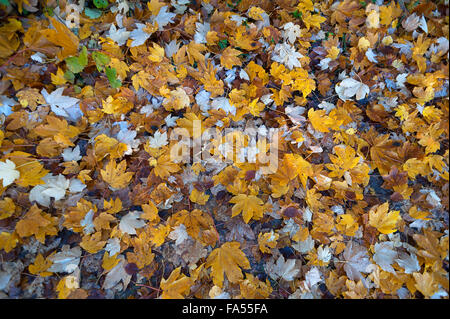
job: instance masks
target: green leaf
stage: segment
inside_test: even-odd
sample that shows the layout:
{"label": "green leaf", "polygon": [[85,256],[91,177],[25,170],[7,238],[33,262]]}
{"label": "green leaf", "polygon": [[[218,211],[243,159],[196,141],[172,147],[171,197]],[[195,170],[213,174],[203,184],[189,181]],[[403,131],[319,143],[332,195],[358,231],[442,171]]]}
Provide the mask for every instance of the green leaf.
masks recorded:
{"label": "green leaf", "polygon": [[67,70],[64,74],[64,78],[70,82],[73,83],[73,82],[75,78],[75,74],[73,73],[69,70]]}
{"label": "green leaf", "polygon": [[218,44],[221,49],[225,49],[228,45],[228,43],[227,39],[223,39],[225,40],[220,40]]}
{"label": "green leaf", "polygon": [[122,83],[121,82],[117,77],[117,73],[115,68],[106,67],[105,70],[106,75],[111,85],[112,86],[110,87],[117,88],[121,87]]}
{"label": "green leaf", "polygon": [[98,9],[93,9],[86,7],[84,12],[86,16],[90,18],[91,19],[95,19],[99,18],[102,14],[102,11]]}
{"label": "green leaf", "polygon": [[107,8],[108,4],[108,1],[106,0],[93,0],[94,5],[99,9],[103,9]]}
{"label": "green leaf", "polygon": [[0,4],[7,6],[9,5],[9,1],[7,0],[0,0]]}
{"label": "green leaf", "polygon": [[84,45],[79,56],[77,57],[70,57],[66,58],[66,63],[70,71],[75,74],[81,72],[87,64],[88,62],[87,48]]}
{"label": "green leaf", "polygon": [[108,55],[95,51],[92,54],[92,58],[93,58],[98,70],[99,71],[101,72],[108,63],[109,65],[110,59],[110,58]]}
{"label": "green leaf", "polygon": [[302,12],[301,12],[298,10],[294,11],[292,14],[294,17],[299,19],[302,18]]}

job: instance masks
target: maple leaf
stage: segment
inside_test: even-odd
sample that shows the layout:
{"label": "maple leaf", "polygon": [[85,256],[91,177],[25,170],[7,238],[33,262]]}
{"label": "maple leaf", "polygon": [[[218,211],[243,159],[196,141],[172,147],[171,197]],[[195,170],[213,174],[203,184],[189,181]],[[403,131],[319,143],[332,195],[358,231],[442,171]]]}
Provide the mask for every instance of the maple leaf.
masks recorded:
{"label": "maple leaf", "polygon": [[117,165],[114,160],[110,160],[106,166],[105,169],[100,171],[103,180],[107,182],[111,187],[118,189],[123,188],[128,185],[133,175],[133,172],[126,172],[126,161],[122,161]]}
{"label": "maple leaf", "polygon": [[15,163],[7,159],[6,160],[5,162],[0,162],[0,178],[2,179],[3,187],[5,187],[11,184],[17,179],[20,177],[20,173],[17,169],[16,171],[16,167]]}
{"label": "maple leaf", "polygon": [[283,64],[292,70],[295,67],[301,67],[301,63],[300,63],[299,59],[303,58],[303,55],[298,52],[296,52],[294,47],[287,43],[279,43],[274,47],[274,52],[272,56],[272,60]]}
{"label": "maple leaf", "polygon": [[118,44],[120,46],[124,45],[130,36],[131,34],[131,32],[126,30],[126,28],[121,28],[117,29],[117,27],[113,24],[111,24],[109,31],[108,37]]}
{"label": "maple leaf", "polygon": [[441,249],[439,243],[439,233],[433,231],[428,229],[424,229],[424,235],[418,234],[414,234],[413,237],[416,242],[421,249],[417,252],[419,256],[424,257],[428,265],[437,266],[436,264],[441,258]]}
{"label": "maple leaf", "polygon": [[376,206],[372,207],[369,213],[369,224],[373,227],[377,228],[378,231],[384,234],[389,234],[395,232],[396,228],[397,222],[401,219],[399,211],[392,211],[388,212],[389,210],[389,206],[388,202],[384,202],[386,203]]}
{"label": "maple leaf", "polygon": [[195,188],[194,188],[191,193],[189,197],[189,198],[191,201],[200,205],[205,205],[209,198],[209,195],[206,194],[202,192],[200,192]]}
{"label": "maple leaf", "polygon": [[117,265],[108,272],[103,283],[102,288],[103,289],[110,289],[114,287],[122,281],[122,285],[120,290],[125,290],[128,285],[130,281],[132,276],[127,273],[125,267],[125,258],[121,255],[119,255],[118,259],[120,260],[119,261]]}
{"label": "maple leaf", "polygon": [[316,27],[320,29],[320,24],[326,21],[326,18],[318,14],[314,14],[312,15],[308,12],[306,12],[302,17],[302,19],[306,26],[308,30],[312,27]]}
{"label": "maple leaf", "polygon": [[48,40],[56,45],[61,46],[62,50],[58,54],[58,59],[63,60],[67,57],[76,55],[78,50],[79,40],[65,25],[60,22],[54,17],[48,17],[55,29],[49,29],[40,31],[46,38]]}
{"label": "maple leaf", "polygon": [[353,168],[358,164],[360,159],[359,157],[355,157],[356,153],[353,148],[349,147],[338,147],[338,146],[333,149],[336,155],[330,154],[330,159],[333,164],[326,164],[326,167],[332,171],[329,175],[331,177],[341,177],[348,171]]}
{"label": "maple leaf", "polygon": [[291,22],[289,22],[283,25],[284,32],[283,33],[283,37],[288,40],[292,44],[294,44],[297,38],[301,36],[301,30],[300,26],[295,24]]}
{"label": "maple leaf", "polygon": [[66,179],[62,174],[55,176],[48,174],[41,179],[45,183],[41,185],[37,185],[31,189],[29,197],[30,201],[35,201],[44,206],[49,207],[50,203],[50,199],[53,198],[57,201],[65,197],[67,189],[70,187],[70,180]]}
{"label": "maple leaf", "polygon": [[61,250],[61,251],[48,257],[52,264],[48,270],[48,271],[53,272],[59,272],[72,273],[77,269],[80,262],[81,253],[81,249],[78,247],[69,248],[71,247],[68,245],[64,245]]}
{"label": "maple leaf", "polygon": [[31,274],[39,275],[42,277],[47,277],[51,275],[52,273],[47,271],[47,270],[52,264],[51,260],[46,259],[41,255],[43,254],[38,254],[36,258],[35,259],[34,263],[29,265],[28,268]]}
{"label": "maple leaf", "polygon": [[245,274],[245,279],[239,283],[240,288],[241,296],[246,299],[263,299],[268,298],[273,290],[267,278],[265,282],[261,281],[256,277],[251,274]]}
{"label": "maple leaf", "polygon": [[2,200],[0,200],[0,212],[1,212],[0,216],[0,220],[7,218],[8,218],[14,214],[16,209],[16,206],[11,198],[7,197]]}
{"label": "maple leaf", "polygon": [[109,155],[110,159],[121,158],[128,148],[126,144],[118,142],[119,141],[104,134],[96,136],[95,141],[94,150],[96,158],[100,160]]}
{"label": "maple leaf", "polygon": [[263,206],[264,202],[261,199],[254,195],[239,194],[239,195],[233,197],[229,202],[235,204],[232,209],[232,217],[242,213],[243,218],[244,222],[248,223],[252,218],[257,220],[262,218],[264,209]]}
{"label": "maple leaf", "polygon": [[107,251],[106,251],[103,256],[102,263],[102,268],[107,271],[109,271],[115,267],[120,261],[121,260],[116,257],[118,257],[118,253],[115,254],[110,256],[109,252]]}
{"label": "maple leaf", "polygon": [[55,90],[49,94],[46,89],[42,89],[41,93],[47,103],[50,105],[51,109],[56,115],[61,116],[68,118],[73,121],[75,121],[83,115],[78,105],[79,99],[61,95],[65,89],[63,87]]}
{"label": "maple leaf", "polygon": [[277,280],[280,278],[287,281],[293,281],[295,277],[297,277],[300,272],[300,267],[298,267],[296,259],[289,259],[285,260],[285,259],[281,254],[274,265],[273,262],[266,265],[266,271],[272,279]]}
{"label": "maple leaf", "polygon": [[241,61],[238,56],[243,53],[242,52],[233,48],[229,47],[227,47],[222,53],[222,54],[220,58],[220,63],[225,67],[231,70],[233,66],[240,66],[242,65],[242,61]]}
{"label": "maple leaf", "polygon": [[173,18],[177,15],[174,13],[168,12],[168,6],[164,6],[162,7],[161,7],[158,13],[154,19],[154,20],[157,24],[159,28],[159,31],[162,31],[165,26],[170,23],[174,23]]}
{"label": "maple leaf", "polygon": [[345,250],[343,256],[346,262],[344,265],[344,269],[349,279],[356,281],[362,280],[364,284],[364,279],[361,272],[368,273],[367,267],[371,264],[368,256],[367,255],[367,250],[363,247],[357,244],[352,241],[350,241]]}
{"label": "maple leaf", "polygon": [[421,267],[420,266],[416,255],[412,253],[413,254],[409,254],[402,252],[403,253],[399,253],[399,258],[395,260],[400,267],[404,268],[405,275],[406,274],[412,274],[412,273],[420,271]]}
{"label": "maple leaf", "polygon": [[11,107],[12,105],[13,107],[16,103],[16,101],[5,96],[0,96],[0,113],[4,114],[6,116],[13,114]]}
{"label": "maple leaf", "polygon": [[395,272],[394,268],[390,265],[394,263],[394,259],[397,257],[397,253],[394,249],[393,244],[392,242],[384,242],[382,243],[376,243],[374,247],[374,251],[373,260],[385,271],[392,272],[390,273],[395,273]]}
{"label": "maple leaf", "polygon": [[423,274],[417,273],[413,273],[413,275],[415,282],[415,286],[424,296],[428,298],[432,296],[437,292],[438,288],[438,284],[434,279],[433,275],[432,274],[428,272],[424,272]]}
{"label": "maple leaf", "polygon": [[26,214],[23,219],[20,220],[16,225],[16,230],[17,234],[21,237],[27,237],[37,233],[41,227],[45,227],[51,223],[50,221],[43,217],[43,211],[39,209],[35,203]]}
{"label": "maple leaf", "polygon": [[175,245],[177,246],[181,244],[186,241],[189,237],[188,232],[187,234],[186,228],[184,224],[179,224],[181,225],[176,226],[173,231],[170,232],[168,236],[170,239],[175,240]]}
{"label": "maple leaf", "polygon": [[155,166],[154,167],[153,171],[155,175],[164,179],[168,178],[171,174],[176,172],[180,170],[180,168],[178,164],[174,163],[170,160],[170,154],[160,156],[157,160],[149,160],[151,166]]}
{"label": "maple leaf", "polygon": [[83,236],[82,240],[80,243],[80,247],[81,247],[89,253],[93,254],[98,252],[99,251],[105,246],[106,242],[107,241],[102,241],[101,238],[102,233],[101,232],[97,232],[91,235],[87,235]]}
{"label": "maple leaf", "polygon": [[138,237],[133,237],[131,240],[134,247],[134,252],[127,252],[127,259],[129,263],[134,263],[140,270],[146,266],[150,265],[154,259],[154,255],[151,249],[151,241],[152,239],[148,236],[146,232],[141,232]]}
{"label": "maple leaf", "polygon": [[167,132],[161,133],[160,131],[156,131],[154,135],[154,136],[149,138],[149,147],[154,148],[160,148],[163,146],[168,144],[167,136]]}
{"label": "maple leaf", "polygon": [[317,131],[326,133],[329,132],[330,128],[333,126],[334,122],[331,118],[326,115],[326,111],[324,110],[319,110],[315,111],[315,110],[311,108],[308,112],[308,118],[310,121],[312,125]]}
{"label": "maple leaf", "polygon": [[179,211],[170,217],[169,223],[173,228],[182,224],[185,226],[187,232],[191,237],[200,241],[205,244],[207,244],[206,232],[214,230],[214,221],[210,215],[198,209],[194,209],[194,210],[190,212],[186,210]]}
{"label": "maple leaf", "polygon": [[161,299],[183,299],[190,291],[191,286],[192,286],[194,281],[192,278],[188,277],[181,273],[181,267],[177,267],[179,268],[174,269],[170,275],[167,279],[162,279],[160,286],[163,291],[161,295]]}
{"label": "maple leaf", "polygon": [[206,263],[205,268],[211,268],[211,273],[214,284],[220,287],[223,287],[224,273],[226,274],[228,280],[232,283],[236,283],[244,277],[240,268],[246,269],[250,269],[250,264],[245,254],[239,249],[240,245],[239,242],[225,242],[221,247],[213,250],[208,257]]}
{"label": "maple leaf", "polygon": [[279,234],[275,233],[273,233],[273,229],[271,232],[267,233],[260,233],[258,236],[258,243],[260,251],[264,253],[271,253],[271,249],[275,248],[276,244],[279,237]]}
{"label": "maple leaf", "polygon": [[36,110],[37,105],[40,104],[44,104],[46,103],[44,97],[40,94],[38,89],[34,88],[27,88],[17,93],[16,96],[18,97],[20,104],[24,107],[25,107],[29,106],[33,111]]}
{"label": "maple leaf", "polygon": [[119,225],[119,229],[123,232],[131,235],[135,235],[136,233],[136,229],[144,227],[146,225],[145,221],[139,219],[141,214],[141,213],[137,211],[134,211],[130,212],[121,218]]}
{"label": "maple leaf", "polygon": [[355,80],[351,78],[346,78],[337,85],[336,84],[335,90],[341,100],[345,101],[351,99],[354,95],[356,98],[356,100],[360,100],[364,98],[370,91],[369,87],[363,83],[359,81]]}
{"label": "maple leaf", "polygon": [[16,247],[19,240],[19,236],[14,232],[10,233],[6,232],[1,232],[0,235],[0,249],[2,249],[6,251],[4,252],[9,252]]}

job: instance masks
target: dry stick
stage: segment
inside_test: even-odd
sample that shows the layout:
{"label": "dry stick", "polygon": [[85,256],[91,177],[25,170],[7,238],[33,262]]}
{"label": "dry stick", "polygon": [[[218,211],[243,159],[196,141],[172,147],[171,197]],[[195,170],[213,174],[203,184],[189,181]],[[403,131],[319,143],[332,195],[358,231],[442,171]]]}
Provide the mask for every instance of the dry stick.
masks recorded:
{"label": "dry stick", "polygon": [[131,281],[131,282],[137,286],[141,286],[147,288],[152,289],[152,290],[160,292],[161,290],[162,289],[155,288],[155,287],[143,284],[141,284]]}

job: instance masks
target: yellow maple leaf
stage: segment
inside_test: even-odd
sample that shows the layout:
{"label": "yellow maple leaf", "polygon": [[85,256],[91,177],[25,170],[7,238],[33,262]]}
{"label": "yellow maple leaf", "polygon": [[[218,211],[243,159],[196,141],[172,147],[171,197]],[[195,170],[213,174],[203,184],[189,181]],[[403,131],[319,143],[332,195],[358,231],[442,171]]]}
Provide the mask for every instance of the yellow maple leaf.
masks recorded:
{"label": "yellow maple leaf", "polygon": [[110,223],[115,221],[117,219],[109,213],[105,212],[101,212],[93,221],[93,225],[94,224],[96,230],[99,231],[104,230],[102,229],[108,230],[111,228],[110,225]]}
{"label": "yellow maple leaf", "polygon": [[123,97],[119,97],[115,99],[111,96],[110,95],[107,99],[102,101],[102,107],[103,105],[102,111],[107,114],[125,114],[133,108],[133,104],[125,98]]}
{"label": "yellow maple leaf", "polygon": [[102,232],[97,232],[91,235],[86,235],[82,237],[82,241],[80,242],[80,246],[89,253],[93,254],[98,252],[99,251],[105,246],[106,242],[106,241],[101,240],[102,236]]}
{"label": "yellow maple leaf", "polygon": [[36,127],[35,131],[39,136],[46,137],[52,137],[55,142],[63,144],[65,146],[75,146],[70,139],[75,138],[80,133],[80,129],[74,126],[68,124],[66,120],[57,118],[59,117],[49,115],[46,118],[47,124],[43,124]]}
{"label": "yellow maple leaf", "polygon": [[265,233],[259,233],[258,236],[258,245],[261,252],[266,253],[271,253],[271,249],[275,248],[279,235],[278,233],[274,233],[273,230],[271,232]]}
{"label": "yellow maple leaf", "polygon": [[155,16],[159,13],[159,12],[161,8],[162,7],[166,5],[167,4],[163,2],[159,2],[159,0],[152,0],[148,2],[147,3],[148,8],[154,17]]}
{"label": "yellow maple leaf", "polygon": [[58,57],[61,61],[70,56],[74,56],[77,54],[79,43],[78,37],[73,34],[70,29],[66,27],[63,23],[59,22],[56,18],[48,17],[55,29],[50,29],[42,30],[41,32],[45,37],[49,41],[58,46],[62,47],[62,50],[58,53]]}
{"label": "yellow maple leaf", "polygon": [[228,280],[232,283],[236,283],[243,279],[243,275],[240,266],[244,269],[250,269],[250,264],[245,254],[241,251],[239,242],[231,241],[233,242],[226,242],[219,248],[214,249],[210,254],[207,259],[205,267],[207,268],[211,268],[211,273],[214,284],[222,288],[224,278],[224,274],[226,274]]}
{"label": "yellow maple leaf", "polygon": [[210,215],[198,209],[194,209],[194,210],[190,212],[186,210],[182,210],[177,212],[170,217],[169,221],[169,225],[174,228],[182,224],[186,227],[186,230],[189,236],[200,241],[204,245],[208,244],[208,241],[205,235],[206,231],[215,231],[214,221]]}
{"label": "yellow maple leaf", "polygon": [[360,158],[359,156],[355,157],[356,153],[352,147],[348,146],[337,146],[333,148],[336,155],[329,154],[330,159],[333,164],[325,164],[326,167],[332,171],[329,174],[330,177],[341,177],[348,171],[356,166],[359,162]]}
{"label": "yellow maple leaf", "polygon": [[58,298],[60,299],[64,299],[68,298],[71,293],[75,290],[79,288],[79,278],[73,275],[69,275],[64,277],[57,283],[56,290],[58,293]]}
{"label": "yellow maple leaf", "polygon": [[64,73],[61,68],[58,67],[56,74],[51,73],[51,80],[52,84],[56,85],[57,86],[64,85],[67,81],[68,80],[64,77]]}
{"label": "yellow maple leaf", "polygon": [[7,197],[2,200],[0,200],[0,220],[5,219],[11,217],[14,213],[16,209],[16,206],[11,198]]}
{"label": "yellow maple leaf", "polygon": [[127,72],[131,71],[130,70],[128,66],[125,62],[113,57],[110,62],[108,66],[115,69],[117,71],[117,75],[120,80],[124,80],[127,76]]}
{"label": "yellow maple leaf", "polygon": [[306,14],[302,15],[302,19],[306,26],[308,30],[312,27],[316,27],[320,29],[320,24],[326,21],[326,18],[318,14],[313,14],[312,16],[309,12],[305,12],[305,13]]}
{"label": "yellow maple leaf", "polygon": [[182,87],[177,87],[177,89],[175,90],[170,91],[169,96],[169,97],[164,100],[163,104],[164,108],[168,111],[177,110],[185,109],[183,108],[189,107],[190,103],[190,101],[189,97],[186,92]]}
{"label": "yellow maple leaf", "polygon": [[160,46],[156,43],[153,43],[153,47],[149,47],[149,51],[150,55],[148,57],[149,60],[153,62],[157,63],[161,62],[164,58],[164,54],[165,54],[164,48]]}
{"label": "yellow maple leaf", "polygon": [[417,206],[414,205],[409,209],[408,214],[412,217],[416,219],[427,220],[429,220],[432,219],[427,217],[431,214],[430,213],[429,211],[419,211],[417,207]]}
{"label": "yellow maple leaf", "polygon": [[179,268],[174,269],[170,275],[167,279],[161,279],[160,287],[162,290],[161,299],[183,299],[190,291],[190,289],[194,282],[193,278],[185,276],[184,274],[181,274],[181,267],[177,267]]}
{"label": "yellow maple leaf", "polygon": [[102,268],[106,271],[108,271],[114,268],[120,261],[120,259],[116,257],[118,257],[119,253],[117,253],[114,255],[110,256],[109,253],[110,252],[105,251],[102,261]]}
{"label": "yellow maple leaf", "polygon": [[233,197],[229,202],[235,204],[232,209],[232,217],[242,213],[244,222],[248,223],[250,219],[261,219],[263,216],[263,206],[264,202],[258,197],[253,195],[240,194]]}
{"label": "yellow maple leaf", "polygon": [[261,43],[257,41],[257,39],[258,29],[255,27],[248,29],[244,26],[239,26],[236,31],[234,37],[230,39],[231,44],[242,49],[249,51],[256,50],[260,49],[261,45]]}
{"label": "yellow maple leaf", "polygon": [[112,198],[108,201],[104,200],[104,202],[103,206],[106,211],[105,212],[109,214],[115,214],[121,211],[122,211],[122,202],[118,196],[116,199],[112,199]]}
{"label": "yellow maple leaf", "polygon": [[326,115],[326,111],[324,110],[318,110],[316,111],[312,108],[310,108],[308,112],[308,117],[314,129],[320,132],[326,133],[329,132],[330,128],[333,123],[329,116]]}
{"label": "yellow maple leaf", "polygon": [[435,294],[438,290],[439,289],[438,282],[435,281],[433,274],[428,272],[424,272],[423,274],[417,273],[413,273],[413,276],[415,280],[415,287],[427,298],[428,298]]}
{"label": "yellow maple leaf", "polygon": [[140,217],[142,219],[146,219],[150,221],[150,222],[154,222],[156,223],[160,221],[160,218],[158,214],[158,210],[155,204],[150,200],[148,204],[146,204],[142,205],[143,213]]}
{"label": "yellow maple leaf", "polygon": [[21,237],[27,237],[31,236],[35,234],[39,231],[39,228],[44,227],[50,224],[51,222],[42,216],[45,214],[35,203],[28,211],[24,217],[16,224],[16,230],[17,234]]}
{"label": "yellow maple leaf", "polygon": [[242,65],[242,61],[241,61],[238,56],[243,53],[242,52],[231,47],[227,47],[222,53],[220,58],[220,62],[224,67],[228,69],[232,69],[233,66],[240,66]]}
{"label": "yellow maple leaf", "polygon": [[20,104],[25,108],[25,107],[29,106],[32,111],[36,110],[37,105],[44,104],[46,103],[45,99],[39,91],[38,89],[34,88],[26,88],[17,93],[16,95],[19,100]]}
{"label": "yellow maple leaf", "polygon": [[157,162],[149,160],[150,165],[154,167],[153,171],[155,175],[164,179],[168,178],[171,174],[176,172],[180,170],[180,168],[178,164],[174,163],[170,160],[170,154],[166,154],[161,156],[155,161]]}
{"label": "yellow maple leaf", "polygon": [[130,263],[135,263],[139,269],[141,269],[151,264],[154,259],[154,255],[151,249],[151,239],[146,232],[141,232],[138,237],[131,238],[131,243],[134,247],[134,252],[127,252],[127,261]]}
{"label": "yellow maple leaf", "polygon": [[10,233],[6,232],[1,232],[0,235],[0,249],[2,249],[7,253],[8,253],[17,246],[19,239],[18,235],[14,232]]}
{"label": "yellow maple leaf", "polygon": [[205,205],[209,198],[209,195],[208,195],[203,192],[198,191],[195,187],[194,187],[189,197],[191,201],[200,205]]}
{"label": "yellow maple leaf", "polygon": [[204,85],[204,89],[209,92],[211,93],[211,98],[215,98],[214,97],[223,95],[224,91],[224,84],[222,80],[217,80],[216,78],[216,74],[214,70],[213,66],[210,62],[208,65],[208,69],[207,70],[202,78],[200,78],[200,82]]}
{"label": "yellow maple leaf", "polygon": [[110,160],[106,166],[105,169],[100,172],[103,179],[105,181],[112,187],[116,189],[120,189],[126,187],[130,181],[133,175],[133,172],[126,172],[127,165],[125,160],[121,161],[118,166],[114,160]]}
{"label": "yellow maple leaf", "polygon": [[359,227],[358,223],[354,220],[353,216],[349,214],[342,214],[338,216],[338,221],[336,225],[336,229],[346,236],[355,236],[356,232],[357,231]]}
{"label": "yellow maple leaf", "polygon": [[389,234],[395,232],[396,228],[397,222],[401,219],[399,211],[392,211],[388,212],[389,210],[389,205],[387,201],[383,204],[379,205],[373,207],[369,212],[369,222],[370,226],[377,228],[378,231],[384,234]]}
{"label": "yellow maple leaf", "polygon": [[168,225],[164,225],[160,224],[156,226],[152,226],[148,228],[148,232],[151,243],[156,247],[157,247],[161,246],[165,241],[165,237],[166,238],[170,231],[170,226]]}
{"label": "yellow maple leaf", "polygon": [[104,134],[101,134],[95,138],[94,152],[97,160],[100,160],[109,155],[111,159],[121,158],[127,149],[127,145],[123,143],[119,142],[119,141]]}
{"label": "yellow maple leaf", "polygon": [[34,263],[29,265],[28,268],[30,273],[32,274],[39,275],[42,277],[46,277],[51,275],[52,273],[51,272],[47,272],[47,269],[52,265],[52,261],[48,259],[45,259],[42,254],[39,253],[35,259]]}
{"label": "yellow maple leaf", "polygon": [[262,103],[257,101],[260,99],[258,98],[252,100],[247,107],[247,108],[253,116],[259,116],[261,111],[263,111],[265,107],[266,106]]}
{"label": "yellow maple leaf", "polygon": [[247,299],[264,299],[268,298],[272,291],[273,290],[270,283],[267,278],[265,282],[261,281],[256,277],[251,274],[247,273],[245,275],[245,280],[239,283],[241,297]]}

